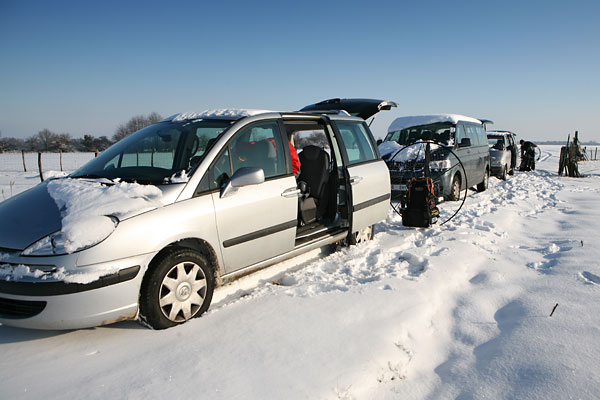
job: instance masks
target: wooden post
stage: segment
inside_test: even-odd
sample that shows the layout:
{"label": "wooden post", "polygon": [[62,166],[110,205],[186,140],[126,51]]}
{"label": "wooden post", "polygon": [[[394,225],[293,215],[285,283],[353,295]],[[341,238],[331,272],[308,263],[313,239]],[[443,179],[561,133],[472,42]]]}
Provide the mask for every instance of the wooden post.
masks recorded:
{"label": "wooden post", "polygon": [[597,160],[597,152],[598,148],[596,146],[594,160]]}
{"label": "wooden post", "polygon": [[567,152],[567,148],[563,146],[560,151],[559,164],[559,169],[558,173],[561,177],[565,171],[566,167]]}
{"label": "wooden post", "polygon": [[21,154],[22,152],[22,157],[24,172],[27,172],[25,158],[25,153],[22,149]]}
{"label": "wooden post", "polygon": [[38,161],[39,175],[42,183],[44,180],[43,176],[42,161],[42,153],[40,152],[38,152]]}
{"label": "wooden post", "polygon": [[96,150],[95,153],[95,158],[98,157],[99,152]]}
{"label": "wooden post", "polygon": [[63,170],[62,150],[60,151],[59,152],[60,168],[61,173]]}

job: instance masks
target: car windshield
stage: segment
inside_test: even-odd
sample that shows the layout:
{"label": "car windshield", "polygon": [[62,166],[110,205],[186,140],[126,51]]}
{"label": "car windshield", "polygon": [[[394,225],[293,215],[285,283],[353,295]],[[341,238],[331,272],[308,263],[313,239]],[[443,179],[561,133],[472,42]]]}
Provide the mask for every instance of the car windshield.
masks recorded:
{"label": "car windshield", "polygon": [[454,140],[455,128],[452,124],[444,123],[438,123],[438,124],[415,126],[400,130],[389,132],[385,140],[388,141],[394,141],[403,146],[414,143],[418,141],[429,140],[446,146],[450,146],[454,145]]}
{"label": "car windshield", "polygon": [[154,184],[169,183],[169,178],[182,171],[189,174],[200,162],[217,137],[221,134],[231,125],[232,121],[224,120],[201,120],[197,121],[162,122],[147,127],[130,135],[113,145],[98,156],[71,174],[71,178],[102,178],[113,179],[117,178],[127,181],[145,184]]}
{"label": "car windshield", "polygon": [[489,146],[494,148],[495,149],[503,149],[504,147],[504,140],[502,135],[487,135],[488,141]]}

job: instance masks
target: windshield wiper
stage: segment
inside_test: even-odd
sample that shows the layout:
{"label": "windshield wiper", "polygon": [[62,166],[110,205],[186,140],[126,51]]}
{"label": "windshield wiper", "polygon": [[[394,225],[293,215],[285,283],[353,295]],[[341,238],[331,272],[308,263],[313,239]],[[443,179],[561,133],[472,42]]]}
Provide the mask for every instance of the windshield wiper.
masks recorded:
{"label": "windshield wiper", "polygon": [[[113,183],[115,182],[114,178],[108,178],[108,177],[95,174],[82,174],[84,175],[79,175],[69,176],[67,177],[74,179],[103,179],[109,181],[111,182],[109,183]],[[109,182],[105,182],[103,183],[107,183]],[[102,183],[104,182],[99,182]]]}

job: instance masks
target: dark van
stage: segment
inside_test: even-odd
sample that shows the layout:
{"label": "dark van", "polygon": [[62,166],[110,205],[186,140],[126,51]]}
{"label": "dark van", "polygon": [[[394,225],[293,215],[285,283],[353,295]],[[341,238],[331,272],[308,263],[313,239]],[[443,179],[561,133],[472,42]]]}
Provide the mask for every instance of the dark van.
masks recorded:
{"label": "dark van", "polygon": [[[484,124],[492,122],[455,114],[442,114],[438,115],[410,116],[397,118],[390,126],[385,140],[379,145],[379,149],[390,170],[392,197],[401,199],[406,195],[410,179],[424,172],[424,157],[412,154],[410,150],[399,151],[405,146],[422,141],[432,141],[436,143],[432,148],[429,166],[432,179],[436,182],[436,196],[449,200],[459,200],[461,190],[475,186],[479,192],[487,189],[490,170],[490,153]],[[457,156],[461,163],[456,160]]]}

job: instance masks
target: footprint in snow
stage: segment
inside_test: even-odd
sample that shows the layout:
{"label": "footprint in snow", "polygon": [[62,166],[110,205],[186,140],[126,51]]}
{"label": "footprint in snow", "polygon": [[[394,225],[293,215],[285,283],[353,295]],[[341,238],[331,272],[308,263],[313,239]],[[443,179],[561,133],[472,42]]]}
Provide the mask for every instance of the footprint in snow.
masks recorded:
{"label": "footprint in snow", "polygon": [[527,264],[527,267],[535,270],[541,273],[548,274],[552,273],[552,268],[557,264],[557,260],[555,259],[551,259],[550,261],[544,262],[531,262]]}
{"label": "footprint in snow", "polygon": [[392,359],[387,361],[387,365],[380,367],[379,372],[377,375],[377,381],[382,384],[394,381],[405,379],[408,371],[408,366],[413,357],[413,352],[399,342],[394,344],[399,351],[390,354]]}
{"label": "footprint in snow", "polygon": [[405,252],[398,253],[398,259],[402,262],[408,262],[408,274],[412,277],[417,277],[421,275],[426,269],[428,262],[427,260],[409,253]]}
{"label": "footprint in snow", "polygon": [[431,256],[439,256],[448,252],[450,248],[444,247],[439,249],[435,251],[434,251],[429,255]]}
{"label": "footprint in snow", "polygon": [[488,275],[485,273],[479,273],[471,278],[469,281],[472,284],[479,284],[486,283],[488,280]]}
{"label": "footprint in snow", "polygon": [[586,284],[591,284],[600,285],[600,276],[599,276],[587,271],[584,271],[580,273],[580,274]]}

